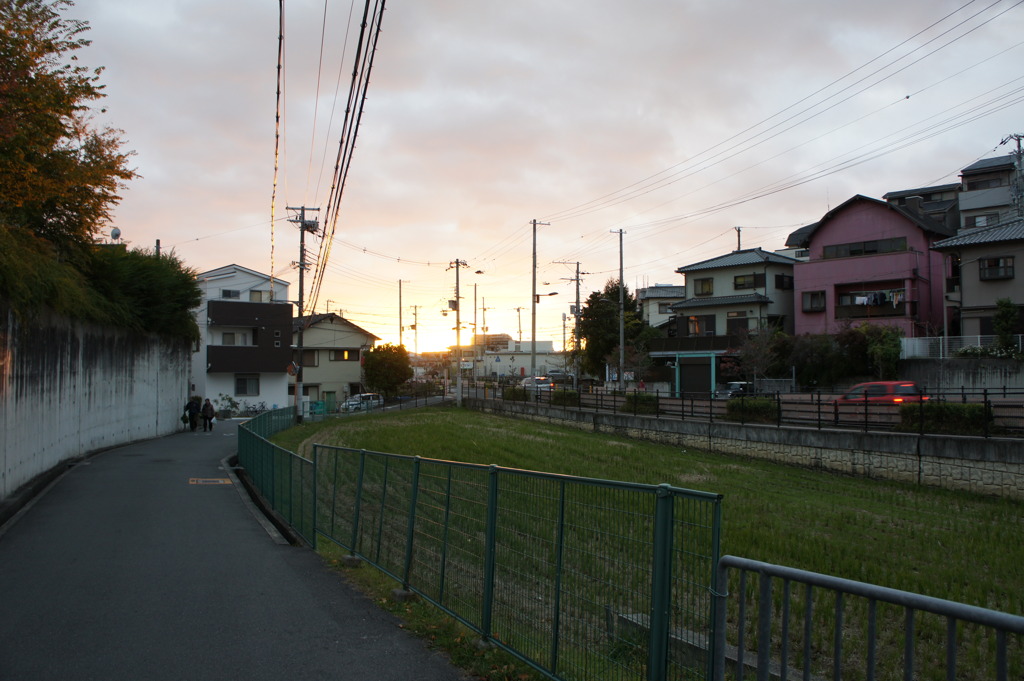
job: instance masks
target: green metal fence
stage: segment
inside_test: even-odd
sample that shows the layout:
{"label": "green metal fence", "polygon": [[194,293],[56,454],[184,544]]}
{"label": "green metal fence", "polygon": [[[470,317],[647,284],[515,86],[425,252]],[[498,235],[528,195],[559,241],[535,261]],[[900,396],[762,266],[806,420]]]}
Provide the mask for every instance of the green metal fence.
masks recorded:
{"label": "green metal fence", "polygon": [[312,462],[291,454],[298,463],[286,463],[287,453],[266,441],[271,421],[240,428],[240,460],[269,499],[304,537],[328,540],[371,563],[479,634],[484,640],[500,646],[554,679],[707,679],[714,673],[710,648],[713,632],[722,497],[673,487],[632,484],[317,445]]}

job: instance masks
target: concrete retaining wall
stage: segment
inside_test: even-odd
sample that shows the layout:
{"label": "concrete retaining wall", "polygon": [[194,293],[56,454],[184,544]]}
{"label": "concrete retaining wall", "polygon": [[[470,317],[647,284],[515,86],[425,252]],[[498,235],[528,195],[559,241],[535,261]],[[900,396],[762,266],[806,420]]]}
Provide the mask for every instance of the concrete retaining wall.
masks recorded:
{"label": "concrete retaining wall", "polygon": [[1012,498],[1024,499],[1024,446],[1020,440],[948,436],[919,435],[906,433],[866,432],[741,424],[725,422],[689,421],[567,409],[527,403],[496,400],[466,399],[466,406],[486,412],[659,442],[671,445],[744,456],[842,473]]}
{"label": "concrete retaining wall", "polygon": [[183,427],[179,420],[187,393],[189,351],[186,343],[170,344],[157,338],[67,321],[51,316],[28,323],[18,323],[6,310],[0,321],[0,503],[23,485],[64,462],[98,450],[171,433]]}
{"label": "concrete retaining wall", "polygon": [[900,379],[911,380],[931,391],[957,391],[963,389],[974,391],[986,389],[990,391],[1000,391],[1005,388],[1017,390],[1024,390],[1024,362],[1006,359],[963,358],[942,360],[916,359],[900,361]]}

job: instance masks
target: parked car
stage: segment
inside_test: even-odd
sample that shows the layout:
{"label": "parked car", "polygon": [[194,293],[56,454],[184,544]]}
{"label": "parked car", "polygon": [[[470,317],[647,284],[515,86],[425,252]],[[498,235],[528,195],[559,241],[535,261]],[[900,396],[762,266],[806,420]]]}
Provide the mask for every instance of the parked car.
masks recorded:
{"label": "parked car", "polygon": [[718,393],[718,397],[727,399],[746,395],[747,396],[754,394],[754,387],[752,383],[740,381],[727,383],[724,389]]}
{"label": "parked car", "polygon": [[342,405],[342,411],[348,412],[361,411],[366,411],[384,406],[384,399],[380,394],[374,393],[363,393],[349,397]]}
{"label": "parked car", "polygon": [[521,387],[531,391],[546,391],[554,389],[554,381],[546,376],[537,376],[535,377],[527,377],[522,380],[519,385]]}
{"label": "parked car", "polygon": [[878,381],[857,384],[844,394],[835,400],[835,404],[839,405],[848,404],[862,404],[866,402],[870,404],[898,404],[906,402],[918,402],[929,400],[929,396],[922,394],[916,383],[909,381]]}

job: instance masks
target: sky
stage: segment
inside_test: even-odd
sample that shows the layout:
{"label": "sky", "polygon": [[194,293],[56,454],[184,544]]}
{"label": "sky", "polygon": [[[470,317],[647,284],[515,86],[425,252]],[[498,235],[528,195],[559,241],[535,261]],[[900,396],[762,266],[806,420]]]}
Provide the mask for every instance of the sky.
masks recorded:
{"label": "sky", "polygon": [[[464,345],[477,327],[528,341],[533,337],[531,291],[536,280],[536,339],[560,347],[571,332],[577,262],[581,299],[619,276],[620,255],[627,287],[684,283],[677,268],[741,248],[783,249],[787,236],[856,194],[880,198],[889,191],[956,182],[960,169],[979,159],[1011,153],[1005,137],[1024,132],[1024,11],[1022,0],[907,0],[903,2],[816,0],[561,0],[391,0],[386,8],[350,167],[327,256],[318,236],[306,235],[310,260],[325,262],[315,312],[336,312],[385,341],[424,353],[456,344],[454,313],[443,315],[454,295],[458,260]],[[279,3],[268,0],[79,0],[65,15],[89,22],[92,45],[78,55],[86,66],[101,67],[105,94],[94,123],[121,129],[139,177],[124,191],[111,223],[132,247],[169,249],[198,273],[235,263],[289,281],[291,300],[298,299],[299,233],[288,206],[326,209],[356,47],[362,2],[285,0],[281,124],[276,127]]]}

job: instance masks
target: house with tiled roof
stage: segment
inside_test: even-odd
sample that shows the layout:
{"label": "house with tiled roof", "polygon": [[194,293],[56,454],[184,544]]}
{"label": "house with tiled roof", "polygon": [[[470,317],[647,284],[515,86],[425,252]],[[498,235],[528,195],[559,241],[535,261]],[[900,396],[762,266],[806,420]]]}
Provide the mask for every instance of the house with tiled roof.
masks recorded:
{"label": "house with tiled roof", "polygon": [[1022,201],[1021,172],[1014,155],[1008,155],[979,160],[961,170],[961,190],[959,196],[959,208],[961,219],[961,229],[969,229],[997,225],[1018,216],[1016,212],[1017,202]]}
{"label": "house with tiled roof", "polygon": [[966,230],[955,236],[935,242],[931,248],[945,256],[947,325],[948,335],[959,336],[993,335],[995,331],[993,323],[997,299],[1007,298],[1013,301],[1020,311],[1022,323],[1017,333],[1024,333],[1024,276],[1016,277],[1016,266],[1024,262],[1024,218],[1019,217],[988,227]]}
{"label": "house with tiled roof", "polygon": [[791,333],[793,329],[793,268],[799,261],[790,257],[758,248],[735,251],[731,253],[680,267],[675,271],[685,276],[685,299],[671,306],[677,321],[675,332],[676,337],[739,336],[746,332],[753,332],[770,327]]}
{"label": "house with tiled roof", "polygon": [[659,284],[655,285],[638,288],[636,292],[637,303],[642,320],[652,327],[663,328],[670,323],[674,323],[675,313],[671,310],[671,306],[686,299],[686,286]]}
{"label": "house with tiled roof", "polygon": [[[294,351],[292,358],[296,366],[302,366],[302,395],[304,401],[323,402],[327,411],[332,411],[349,396],[364,392],[362,365],[365,353],[372,349],[380,338],[334,312],[296,317],[292,326]],[[295,395],[296,378],[293,374],[288,387],[289,395]],[[298,333],[301,327],[303,334],[301,352],[298,346]]]}
{"label": "house with tiled roof", "polygon": [[794,265],[794,333],[835,334],[847,326],[866,322],[898,327],[908,337],[938,335],[943,327],[943,295],[944,273],[942,257],[930,248],[936,241],[954,235],[956,228],[922,213],[917,202],[900,204],[857,195],[827,213],[817,222],[791,233],[786,246],[808,249],[809,260]]}

